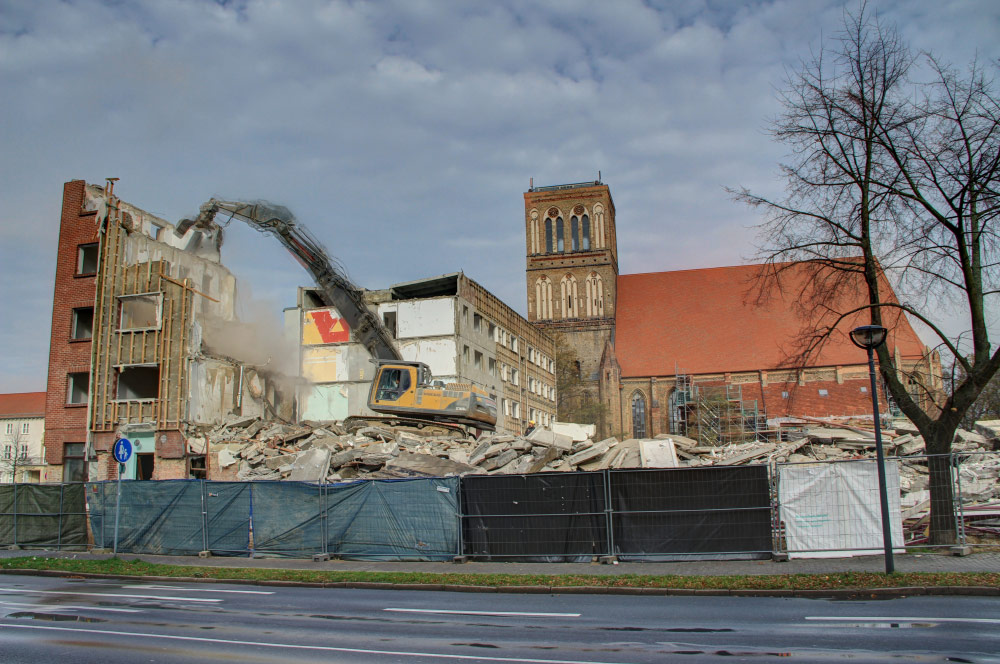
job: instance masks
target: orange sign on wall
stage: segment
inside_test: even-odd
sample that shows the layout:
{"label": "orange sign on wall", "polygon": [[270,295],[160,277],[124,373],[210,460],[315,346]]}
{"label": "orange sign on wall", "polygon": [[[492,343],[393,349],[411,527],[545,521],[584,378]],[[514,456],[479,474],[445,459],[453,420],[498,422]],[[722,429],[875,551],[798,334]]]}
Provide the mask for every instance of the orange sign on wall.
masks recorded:
{"label": "orange sign on wall", "polygon": [[315,345],[348,342],[350,338],[350,330],[346,320],[336,315],[336,311],[332,309],[320,309],[305,312],[305,319],[302,334],[302,344],[307,345]]}

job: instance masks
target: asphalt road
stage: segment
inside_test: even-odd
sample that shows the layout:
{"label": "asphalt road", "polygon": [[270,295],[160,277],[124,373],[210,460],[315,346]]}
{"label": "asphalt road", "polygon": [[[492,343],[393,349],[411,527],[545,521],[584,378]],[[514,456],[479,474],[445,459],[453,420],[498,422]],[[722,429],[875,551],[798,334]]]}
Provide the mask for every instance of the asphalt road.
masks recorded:
{"label": "asphalt road", "polygon": [[168,584],[5,575],[0,578],[0,662],[346,662],[373,663],[403,662],[620,663],[727,661],[766,661],[777,657],[803,661],[843,661],[1000,662],[1000,597],[926,596],[877,601],[841,601],[780,598],[595,595],[487,594],[172,583]]}

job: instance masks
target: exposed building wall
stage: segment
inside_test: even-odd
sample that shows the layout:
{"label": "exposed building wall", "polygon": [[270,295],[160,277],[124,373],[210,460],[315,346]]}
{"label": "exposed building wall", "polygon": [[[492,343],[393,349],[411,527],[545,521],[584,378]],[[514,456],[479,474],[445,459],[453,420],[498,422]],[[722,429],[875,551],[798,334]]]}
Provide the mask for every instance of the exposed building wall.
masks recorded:
{"label": "exposed building wall", "polygon": [[80,247],[97,244],[100,240],[95,211],[85,209],[85,181],[75,180],[64,184],[56,262],[45,415],[47,433],[45,443],[45,459],[50,466],[45,472],[44,481],[61,481],[64,446],[66,442],[87,444],[88,438],[88,418],[89,392],[76,403],[69,403],[70,373],[85,376],[89,382],[91,351],[91,338],[73,339],[74,309],[85,310],[94,306],[97,263],[80,266]]}

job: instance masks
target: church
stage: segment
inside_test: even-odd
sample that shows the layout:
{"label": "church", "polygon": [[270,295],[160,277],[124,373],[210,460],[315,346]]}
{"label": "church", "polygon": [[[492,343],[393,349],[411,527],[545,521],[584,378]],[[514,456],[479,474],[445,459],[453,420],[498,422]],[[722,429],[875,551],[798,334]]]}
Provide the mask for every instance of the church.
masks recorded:
{"label": "church", "polygon": [[[867,353],[851,344],[848,331],[869,321],[857,314],[842,321],[827,341],[807,354],[799,353],[803,330],[814,329],[822,315],[801,305],[803,296],[817,280],[814,264],[748,265],[636,274],[619,274],[615,209],[609,186],[599,181],[530,188],[525,194],[527,319],[569,349],[580,382],[575,399],[594,407],[599,434],[641,438],[664,434],[685,435],[712,445],[775,438],[782,420],[872,415]],[[940,357],[922,343],[907,318],[900,313],[887,323],[889,348],[923,402],[927,384],[940,388]],[[841,311],[848,311],[865,302],[861,291],[845,291],[838,296]],[[883,411],[893,408],[879,380],[879,401]],[[762,271],[780,269],[779,279],[761,282]],[[887,280],[882,290],[895,298]]]}

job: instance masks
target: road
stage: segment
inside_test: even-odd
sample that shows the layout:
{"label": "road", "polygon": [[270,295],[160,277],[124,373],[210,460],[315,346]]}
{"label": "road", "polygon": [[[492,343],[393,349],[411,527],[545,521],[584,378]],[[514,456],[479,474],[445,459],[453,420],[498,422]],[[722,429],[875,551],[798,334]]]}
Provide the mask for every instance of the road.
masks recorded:
{"label": "road", "polygon": [[777,657],[803,661],[845,661],[1000,662],[1000,598],[930,596],[874,601],[845,601],[781,598],[455,593],[176,583],[167,584],[0,575],[0,662],[354,662],[368,664],[423,662],[562,663],[646,663],[672,661],[766,661]]}

